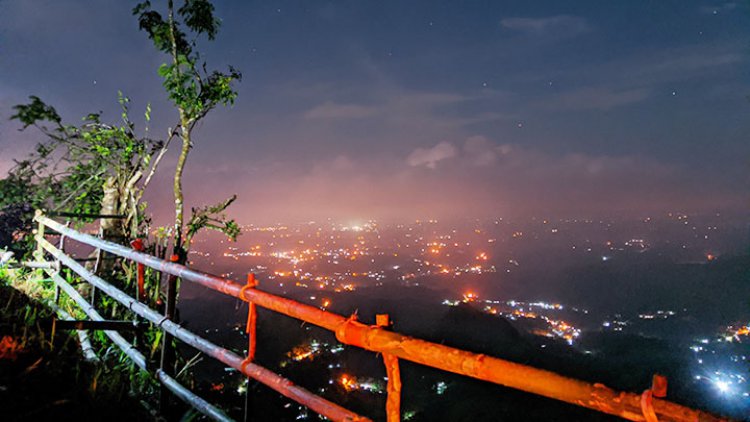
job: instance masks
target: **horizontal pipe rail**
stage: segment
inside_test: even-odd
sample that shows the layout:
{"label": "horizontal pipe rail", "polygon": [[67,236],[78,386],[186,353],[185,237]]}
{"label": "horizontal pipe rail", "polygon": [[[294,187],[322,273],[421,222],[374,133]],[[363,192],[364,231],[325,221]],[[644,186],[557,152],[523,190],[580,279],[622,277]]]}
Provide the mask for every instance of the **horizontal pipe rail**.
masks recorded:
{"label": "horizontal pipe rail", "polygon": [[[232,422],[233,420],[220,410],[192,392],[182,385],[176,380],[162,371],[157,369],[155,375],[158,380],[168,388],[177,396],[191,406],[213,420],[221,422]],[[80,293],[68,283],[55,271],[47,270],[47,274],[51,277],[54,283],[71,298],[92,321],[104,321],[104,319],[88,301],[80,295]],[[144,355],[138,351],[135,347],[117,332],[105,330],[104,332],[121,351],[125,354],[144,372],[149,372],[147,366],[147,361]]]}
{"label": "horizontal pipe rail", "polygon": [[103,321],[87,320],[55,319],[53,322],[53,326],[58,330],[102,330],[125,331],[136,331],[143,330],[144,326],[135,321],[123,321],[101,320]]}
{"label": "horizontal pipe rail", "polygon": [[[481,354],[474,353],[410,337],[375,326],[366,325],[346,317],[289,299],[277,296],[257,289],[245,289],[238,283],[213,275],[161,260],[155,257],[68,228],[42,215],[37,215],[35,219],[70,238],[206,287],[294,318],[319,326],[335,333],[340,342],[376,352],[384,353],[427,366],[491,382],[508,387],[581,406],[634,421],[644,421],[640,394],[616,391],[599,383],[590,383],[560,375],[556,373]],[[666,400],[653,399],[653,408],[660,421],[676,421],[685,422],[726,420],[709,413],[689,408]]]}
{"label": "horizontal pipe rail", "polygon": [[247,361],[238,355],[207,340],[193,333],[172,321],[118,289],[114,286],[95,275],[40,236],[36,236],[37,242],[56,259],[93,285],[138,315],[155,324],[168,333],[185,343],[275,390],[285,396],[299,403],[303,404],[312,410],[335,421],[368,421],[370,420],[310,392],[287,379],[257,364]]}
{"label": "horizontal pipe rail", "polygon": [[58,265],[57,262],[46,262],[24,261],[26,262],[21,262],[16,265],[9,267],[12,268],[21,268],[26,267],[24,268],[43,269],[56,269]]}

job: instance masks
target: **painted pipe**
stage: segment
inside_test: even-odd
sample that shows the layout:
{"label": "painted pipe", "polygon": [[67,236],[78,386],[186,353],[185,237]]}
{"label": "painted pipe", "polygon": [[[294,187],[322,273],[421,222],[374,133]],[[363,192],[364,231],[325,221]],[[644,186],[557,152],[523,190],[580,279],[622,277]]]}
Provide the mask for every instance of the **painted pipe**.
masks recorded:
{"label": "painted pipe", "polygon": [[261,366],[245,360],[240,356],[197,335],[170,320],[144,304],[138,301],[92,273],[40,236],[36,236],[37,242],[50,254],[98,289],[102,291],[138,315],[160,327],[166,332],[185,343],[260,382],[289,398],[334,421],[368,421],[370,420],[310,392],[287,379]]}
{"label": "painted pipe", "polygon": [[28,261],[24,261],[26,262],[21,262],[17,264],[18,265],[10,268],[20,268],[22,267],[36,269],[56,269],[58,264],[55,262],[44,262]]}
{"label": "painted pipe", "polygon": [[[501,385],[573,404],[634,421],[645,421],[640,402],[640,395],[627,392],[619,392],[599,383],[590,383],[560,375],[554,372],[414,338],[373,326],[363,324],[355,320],[289,299],[270,294],[256,288],[243,290],[243,286],[230,280],[165,261],[101,239],[72,230],[42,215],[37,215],[34,219],[73,239],[181,278],[240,299],[333,331],[340,342],[376,352],[386,353],[414,362],[435,368],[491,382]],[[717,416],[664,400],[654,400],[653,406],[659,420],[686,422],[727,420]]]}

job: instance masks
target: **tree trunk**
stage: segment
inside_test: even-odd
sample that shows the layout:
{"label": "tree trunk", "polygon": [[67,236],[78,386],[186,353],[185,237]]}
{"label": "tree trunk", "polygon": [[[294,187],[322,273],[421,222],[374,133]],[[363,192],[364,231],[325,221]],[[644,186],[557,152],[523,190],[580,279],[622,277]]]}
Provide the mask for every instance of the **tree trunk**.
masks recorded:
{"label": "tree trunk", "polygon": [[183,263],[186,256],[186,248],[183,244],[184,210],[184,201],[182,185],[182,181],[183,173],[186,161],[190,148],[190,134],[189,125],[183,117],[182,119],[183,123],[182,130],[182,148],[178,160],[174,178],[175,217],[174,236],[174,253],[178,256],[181,263]]}
{"label": "tree trunk", "polygon": [[[120,194],[115,177],[111,176],[106,179],[106,180],[103,186],[103,197],[101,203],[101,214],[106,215],[115,215],[119,213],[120,199]],[[120,219],[101,218],[100,221],[100,226],[105,239],[111,239],[119,236],[122,232]]]}
{"label": "tree trunk", "polygon": [[122,233],[125,238],[129,240],[134,240],[140,236],[139,227],[141,220],[140,210],[138,208],[137,190],[136,185],[141,178],[143,174],[141,170],[134,170],[133,174],[124,186],[120,187],[119,198],[119,210],[118,214],[125,216],[121,223]]}
{"label": "tree trunk", "polygon": [[[178,106],[180,119],[182,146],[175,173],[173,186],[175,203],[175,214],[173,254],[178,256],[178,262],[182,263],[186,262],[187,254],[183,242],[184,208],[184,201],[182,185],[182,177],[187,156],[191,146],[190,120],[184,109]],[[173,0],[168,0],[168,20],[171,48],[171,53],[174,67],[173,71],[177,77],[180,72],[176,40],[175,36],[176,28],[173,12]]]}
{"label": "tree trunk", "polygon": [[[118,214],[120,201],[120,192],[117,186],[116,178],[110,175],[106,180],[103,186],[103,194],[100,213],[104,215],[114,215]],[[100,232],[103,239],[117,242],[122,235],[122,220],[113,218],[100,218]],[[99,265],[96,270],[101,274],[106,274],[114,268],[114,260],[103,259],[105,252],[94,251],[94,256],[99,252]]]}

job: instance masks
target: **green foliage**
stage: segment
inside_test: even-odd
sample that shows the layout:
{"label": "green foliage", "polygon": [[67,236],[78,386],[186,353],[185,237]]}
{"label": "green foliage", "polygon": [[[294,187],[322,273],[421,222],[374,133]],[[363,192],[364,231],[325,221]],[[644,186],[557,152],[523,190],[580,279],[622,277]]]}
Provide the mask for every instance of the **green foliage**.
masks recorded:
{"label": "green foliage", "polygon": [[209,75],[202,75],[200,71],[196,70],[195,62],[192,58],[179,54],[174,64],[162,64],[157,72],[164,80],[163,84],[167,91],[170,100],[180,109],[184,112],[186,119],[192,123],[198,120],[217,105],[229,105],[233,104],[237,94],[232,87],[232,81],[241,80],[241,74],[235,69],[231,67],[227,73],[214,71]]}
{"label": "green foliage", "polygon": [[54,108],[46,104],[37,96],[31,96],[30,99],[32,100],[29,104],[23,105],[17,105],[12,108],[17,112],[10,119],[17,119],[23,123],[25,128],[31,125],[35,125],[40,121],[48,121],[60,125],[61,119],[59,115]]}
{"label": "green foliage", "polygon": [[[196,37],[204,35],[210,40],[215,39],[220,23],[214,16],[214,6],[207,0],[185,0],[175,12],[170,0],[168,13],[164,16],[153,9],[149,1],[138,4],[132,12],[138,17],[139,27],[146,32],[158,50],[171,56],[171,64],[163,64],[159,70],[169,98],[179,110],[179,126],[170,130],[170,136],[165,142],[149,139],[147,126],[143,137],[136,135],[136,126],[129,118],[130,99],[118,91],[118,102],[121,108],[120,121],[114,124],[104,123],[101,112],[87,114],[78,125],[65,125],[56,110],[33,95],[29,103],[16,106],[13,118],[22,123],[24,129],[34,125],[46,137],[30,156],[16,163],[6,179],[0,180],[0,230],[4,230],[1,218],[13,210],[11,222],[16,226],[6,230],[13,238],[20,233],[30,239],[32,210],[65,211],[82,214],[115,213],[128,216],[118,229],[125,237],[149,239],[150,223],[142,196],[172,138],[182,137],[183,147],[178,164],[180,171],[191,145],[190,133],[197,122],[218,105],[232,105],[237,95],[232,83],[241,79],[241,73],[231,67],[225,72],[207,70],[196,50]],[[91,334],[107,366],[96,373],[90,389],[95,393],[98,383],[108,382],[142,391],[153,389],[153,380],[147,379],[113,347],[100,330]],[[195,209],[185,236],[189,239],[203,228],[218,230],[235,239],[240,232],[239,226],[223,214],[236,195],[220,204]],[[163,258],[171,236],[177,251],[187,252],[181,245],[182,222],[178,228],[159,230],[146,245],[146,252]],[[116,261],[113,265],[123,269],[107,275],[108,280],[126,292],[135,292],[135,264]],[[106,318],[127,319],[135,317],[132,312],[109,297],[99,294],[94,302],[97,308]],[[163,338],[157,327],[152,326],[136,340],[153,358]],[[147,270],[145,284],[148,304],[153,307],[159,302],[159,272]],[[65,278],[84,295],[93,295],[92,288],[68,271]],[[177,361],[183,368],[179,376],[189,376],[193,364],[199,360],[197,356],[189,362]],[[39,319],[32,309],[23,315],[29,322]],[[148,104],[143,116],[147,124],[151,119],[151,108]],[[72,302],[62,297],[59,306],[72,308]],[[70,309],[71,314],[84,317],[80,310]],[[129,374],[129,380],[116,374]],[[115,200],[109,199],[113,190]],[[48,286],[43,294],[52,291]]]}
{"label": "green foliage", "polygon": [[[46,104],[36,96],[30,96],[30,103],[15,106],[16,113],[12,118],[21,121],[26,129],[32,125],[40,130],[46,139],[38,144],[32,154],[16,163],[5,178],[0,181],[0,238],[15,237],[17,242],[23,242],[30,231],[33,210],[64,211],[82,214],[96,214],[100,212],[105,195],[104,185],[108,184],[116,191],[114,212],[128,216],[120,228],[123,236],[135,237],[145,233],[148,219],[145,215],[145,207],[140,206],[140,199],[146,186],[138,183],[145,173],[154,171],[156,164],[151,157],[167,148],[164,142],[136,135],[135,125],[129,118],[129,99],[118,92],[118,102],[121,107],[121,121],[115,125],[102,123],[101,113],[92,113],[84,117],[82,125],[64,125],[54,108]],[[11,218],[7,216],[22,206],[26,211],[13,228],[3,223]],[[52,130],[43,125],[43,121],[52,121],[55,126]],[[150,119],[150,106],[146,111],[146,117]]]}
{"label": "green foliage", "polygon": [[[218,105],[232,105],[237,96],[232,83],[241,80],[242,74],[232,66],[225,72],[215,70],[209,72],[196,49],[196,40],[201,34],[213,41],[221,23],[214,15],[214,7],[209,0],[183,0],[181,5],[175,12],[172,0],[168,0],[165,15],[153,9],[151,1],[140,2],[132,11],[138,20],[140,28],[146,32],[157,50],[170,55],[171,63],[163,63],[158,70],[169,98],[178,110],[180,119],[180,130],[176,131],[183,144],[175,173],[174,193],[175,197],[175,222],[173,236],[174,253],[183,258],[187,256],[187,247],[195,233],[204,228],[219,230],[234,239],[241,231],[234,221],[226,219],[222,213],[235,198],[216,205],[193,210],[193,216],[185,229],[183,221],[183,211],[182,177],[186,159],[192,145],[192,130],[198,121]],[[188,40],[188,35],[192,35],[194,39]]]}
{"label": "green foliage", "polygon": [[206,64],[199,65],[199,55],[195,50],[195,40],[188,42],[185,33],[180,29],[183,25],[196,36],[205,34],[210,40],[214,39],[221,22],[213,16],[214,7],[208,0],[186,0],[177,11],[177,16],[182,22],[176,20],[171,10],[166,21],[159,12],[153,11],[150,0],[137,5],[133,10],[133,14],[137,16],[140,28],[146,32],[158,50],[170,54],[172,58],[172,64],[162,64],[157,72],[164,80],[163,84],[171,101],[184,113],[187,121],[191,124],[203,117],[209,111],[217,105],[232,105],[237,95],[232,86],[232,82],[241,80],[241,73],[230,66],[228,72],[206,71]]}
{"label": "green foliage", "polygon": [[[101,362],[93,364],[82,359],[76,340],[77,336],[74,331],[57,330],[52,336],[51,322],[55,312],[42,305],[52,301],[52,291],[40,271],[21,269],[8,270],[0,269],[0,322],[0,337],[9,336],[19,345],[16,359],[0,359],[0,375],[3,385],[13,387],[3,390],[4,403],[13,403],[3,408],[4,420],[51,420],[63,413],[65,419],[100,419],[105,416],[115,414],[127,420],[144,420],[144,412],[140,411],[132,392],[153,391],[153,387],[130,382],[130,378],[140,376],[131,363],[123,364],[119,352],[107,352],[107,346],[101,349],[99,355]],[[83,313],[78,309],[71,309],[71,300],[63,294],[58,305],[69,312],[75,318],[83,318]],[[58,402],[55,406],[39,406],[39,397]],[[150,386],[155,383],[149,379]]]}
{"label": "green foliage", "polygon": [[238,196],[234,195],[224,201],[214,205],[203,207],[199,209],[193,208],[191,218],[187,225],[186,242],[188,246],[194,235],[204,228],[221,232],[228,236],[233,242],[241,232],[239,225],[233,220],[228,220],[224,214],[224,212]]}
{"label": "green foliage", "polygon": [[[178,14],[189,29],[197,34],[206,34],[210,41],[214,39],[221,22],[213,16],[214,8],[210,1],[204,0],[185,0],[182,7],[177,10]],[[171,53],[172,47],[172,37],[169,19],[165,20],[160,13],[152,10],[151,1],[145,1],[137,5],[132,11],[138,18],[140,28],[148,33],[156,48],[167,53]],[[180,29],[180,24],[175,24],[173,29],[175,46],[178,54],[190,55],[192,51],[184,33]]]}
{"label": "green foliage", "polygon": [[220,25],[220,21],[213,16],[214,8],[212,4],[206,0],[186,0],[184,4],[177,12],[183,17],[186,25],[197,34],[205,33],[211,41],[214,39]]}
{"label": "green foliage", "polygon": [[[158,12],[151,10],[151,1],[144,1],[136,6],[132,11],[134,15],[138,16],[138,20],[140,29],[146,31],[157,49],[166,53],[170,53],[172,49],[172,36],[169,25]],[[185,34],[176,27],[174,30],[174,40],[177,51],[184,52],[190,50],[190,46],[185,37]]]}

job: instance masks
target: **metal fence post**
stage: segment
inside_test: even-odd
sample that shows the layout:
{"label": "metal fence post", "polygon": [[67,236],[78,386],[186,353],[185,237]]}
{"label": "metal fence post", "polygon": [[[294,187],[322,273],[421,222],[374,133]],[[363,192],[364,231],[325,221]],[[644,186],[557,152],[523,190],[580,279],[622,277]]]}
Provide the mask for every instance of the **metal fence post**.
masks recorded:
{"label": "metal fence post", "polygon": [[[44,250],[41,243],[37,242],[37,246],[34,255],[37,261],[42,262],[44,257]],[[44,223],[41,219],[38,219],[38,225],[36,233],[43,238],[44,238],[46,227]],[[43,214],[42,210],[35,210],[35,217],[41,217]]]}
{"label": "metal fence post", "polygon": [[[60,290],[59,285],[55,282],[54,293],[54,304],[59,306]],[[65,235],[61,234],[60,236],[58,248],[61,252],[65,253]],[[59,260],[56,260],[57,266],[58,272],[60,268]],[[64,226],[69,227],[70,224],[68,220]]]}
{"label": "metal fence post", "polygon": [[[93,269],[93,274],[99,274],[99,269],[102,261],[103,255],[101,248],[97,248],[95,254],[95,261]],[[96,306],[95,300],[96,302],[96,288],[92,285],[90,296],[90,302],[92,306]],[[100,239],[104,239],[104,234],[103,229],[99,226],[98,236]]]}
{"label": "metal fence post", "polygon": [[[253,302],[248,300],[248,314],[245,333],[248,335],[248,348],[246,362],[251,362],[254,360],[256,349],[256,333],[257,315],[256,306]],[[245,399],[243,421],[248,422],[249,420],[249,397],[250,379],[248,376],[247,381],[247,388],[245,394]],[[245,289],[252,289],[256,287],[258,283],[255,277],[254,273],[248,273],[247,278],[247,282],[242,291],[241,295],[244,296]]]}
{"label": "metal fence post", "polygon": [[[145,290],[145,266],[141,263],[137,263],[137,297],[141,302],[145,302],[147,298]],[[144,252],[144,242],[140,239],[136,239],[130,242],[130,244],[133,249],[139,252]]]}
{"label": "metal fence post", "polygon": [[[246,327],[246,332],[248,335],[248,345],[247,360],[252,361],[254,360],[256,349],[256,328],[257,316],[256,305],[252,301],[248,301],[248,317]],[[258,283],[255,277],[254,273],[249,273],[247,277],[247,283],[243,288],[243,297],[245,289],[252,289],[256,287]]]}
{"label": "metal fence post", "polygon": [[[162,342],[162,350],[160,364],[160,369],[170,376],[174,376],[175,352],[173,345],[173,336],[163,331]],[[167,279],[167,283],[166,300],[164,314],[165,318],[174,322],[175,315],[177,288],[177,276],[170,274]],[[163,384],[160,390],[160,409],[163,414],[168,414],[170,397],[171,395],[168,389]],[[179,255],[172,255],[170,260],[175,263],[179,261]]]}
{"label": "metal fence post", "polygon": [[[400,417],[401,387],[402,387],[400,373],[398,358],[390,353],[382,353],[388,379],[387,388],[387,397],[386,408],[387,422],[400,422]],[[376,314],[376,325],[387,329],[392,325],[388,314]]]}

